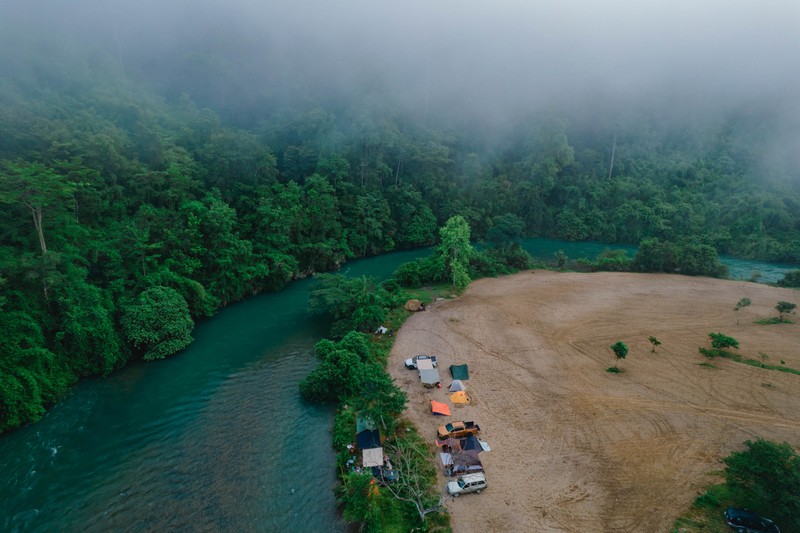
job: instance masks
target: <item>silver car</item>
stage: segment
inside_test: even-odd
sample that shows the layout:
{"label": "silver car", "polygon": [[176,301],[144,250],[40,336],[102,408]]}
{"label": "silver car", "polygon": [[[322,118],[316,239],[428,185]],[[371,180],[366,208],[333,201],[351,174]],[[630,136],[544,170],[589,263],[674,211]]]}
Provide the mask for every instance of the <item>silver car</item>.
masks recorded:
{"label": "silver car", "polygon": [[462,494],[474,492],[479,493],[487,487],[487,482],[483,473],[475,473],[460,476],[454,481],[449,482],[447,485],[447,490],[450,495],[457,497]]}

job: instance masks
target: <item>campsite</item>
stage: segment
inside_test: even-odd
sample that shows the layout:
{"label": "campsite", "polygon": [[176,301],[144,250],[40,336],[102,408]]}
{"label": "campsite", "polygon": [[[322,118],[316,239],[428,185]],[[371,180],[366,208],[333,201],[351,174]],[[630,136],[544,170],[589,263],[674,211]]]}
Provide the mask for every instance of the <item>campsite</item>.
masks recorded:
{"label": "campsite", "polygon": [[[798,301],[797,291],[748,282],[662,274],[599,273],[569,273],[529,271],[506,277],[474,281],[462,296],[430,305],[427,312],[411,315],[398,333],[388,364],[395,381],[409,395],[408,417],[423,435],[430,435],[432,460],[454,462],[433,441],[438,426],[455,421],[479,421],[480,437],[493,451],[478,456],[490,488],[481,494],[455,498],[444,496],[454,531],[667,531],[707,483],[719,482],[720,458],[742,447],[744,440],[762,438],[800,445],[800,376],[720,358],[710,360],[699,353],[699,348],[708,345],[708,333],[720,331],[739,339],[741,357],[753,359],[763,353],[771,364],[800,370],[800,324],[759,325],[754,322],[774,315],[776,301]],[[417,374],[404,368],[403,360],[419,354],[437,354],[443,387],[425,388]],[[470,402],[460,407],[451,401],[449,366],[468,364],[466,387]],[[615,361],[609,346],[621,339],[631,347],[628,357],[619,364],[621,374],[605,372]],[[746,310],[734,311],[734,305],[745,296],[753,302]],[[433,415],[432,406],[447,406],[451,415]],[[442,467],[438,484],[444,489],[450,479]],[[657,349],[648,342],[649,335],[662,340]]]}

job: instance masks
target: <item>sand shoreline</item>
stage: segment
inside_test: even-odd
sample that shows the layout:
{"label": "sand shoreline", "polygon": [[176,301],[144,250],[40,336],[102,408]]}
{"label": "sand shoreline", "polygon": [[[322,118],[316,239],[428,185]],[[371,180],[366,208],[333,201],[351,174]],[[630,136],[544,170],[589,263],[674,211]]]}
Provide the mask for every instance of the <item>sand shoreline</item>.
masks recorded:
{"label": "sand shoreline", "polygon": [[[719,459],[749,439],[761,437],[800,445],[800,376],[716,358],[709,369],[696,348],[707,345],[707,333],[720,331],[739,340],[743,357],[757,358],[760,352],[768,355],[767,363],[800,369],[800,324],[756,325],[753,320],[774,316],[777,301],[800,302],[800,291],[746,282],[657,274],[605,273],[564,273],[528,270],[509,277],[478,280],[458,299],[437,302],[409,318],[399,332],[387,365],[394,379],[409,394],[408,418],[431,440],[441,419],[430,414],[429,400],[447,401],[447,389],[424,389],[415,372],[403,368],[403,359],[422,353],[438,355],[444,385],[450,384],[449,364],[468,363],[471,376],[466,386],[475,403],[454,410],[451,419],[477,420],[493,450],[481,455],[490,487],[483,494],[446,499],[455,532],[484,531],[562,531],[567,532],[668,531],[675,517],[686,509],[703,485],[714,480],[707,473],[719,468]],[[630,355],[618,365],[626,371],[618,376],[605,371],[616,359],[608,347],[619,339],[630,345]],[[743,296],[751,299],[752,305],[737,312],[732,309]],[[654,354],[647,338],[652,334],[662,342]]]}

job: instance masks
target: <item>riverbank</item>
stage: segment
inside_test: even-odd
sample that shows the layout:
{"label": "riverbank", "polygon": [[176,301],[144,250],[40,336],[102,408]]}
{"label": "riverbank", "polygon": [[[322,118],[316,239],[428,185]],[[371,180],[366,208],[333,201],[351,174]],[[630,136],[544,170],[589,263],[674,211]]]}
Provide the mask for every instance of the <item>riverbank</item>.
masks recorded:
{"label": "riverbank", "polygon": [[[707,346],[709,332],[722,332],[739,340],[741,356],[758,360],[765,353],[767,364],[800,369],[799,324],[757,325],[753,321],[774,316],[777,301],[799,302],[800,292],[747,282],[657,274],[601,273],[590,274],[529,271],[506,277],[475,281],[460,298],[432,304],[427,312],[410,316],[398,334],[387,365],[398,385],[409,394],[408,416],[424,436],[433,437],[438,419],[430,415],[429,400],[447,401],[446,389],[424,390],[414,372],[403,369],[403,359],[427,352],[439,356],[443,378],[450,364],[470,364],[468,388],[474,404],[454,411],[451,420],[462,418],[479,422],[493,451],[481,454],[490,488],[485,493],[446,500],[455,532],[480,530],[541,531],[666,531],[705,484],[715,480],[707,474],[719,468],[719,459],[756,436],[800,445],[800,376],[753,367],[725,359],[708,360],[697,352],[699,346]],[[631,348],[627,359],[619,364],[624,374],[610,374],[604,370],[616,362],[609,346],[620,339]],[[749,297],[752,305],[734,312],[736,302]],[[662,343],[653,354],[648,336],[656,336]]]}

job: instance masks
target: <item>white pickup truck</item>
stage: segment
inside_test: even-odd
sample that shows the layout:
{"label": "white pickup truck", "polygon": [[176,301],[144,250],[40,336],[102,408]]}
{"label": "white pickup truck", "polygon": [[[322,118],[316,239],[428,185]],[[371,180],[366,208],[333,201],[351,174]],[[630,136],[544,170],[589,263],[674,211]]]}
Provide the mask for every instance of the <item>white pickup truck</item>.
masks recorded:
{"label": "white pickup truck", "polygon": [[419,355],[405,360],[405,367],[408,369],[417,369],[417,360],[430,359],[433,367],[436,368],[437,366],[437,360],[436,356],[426,355]]}

